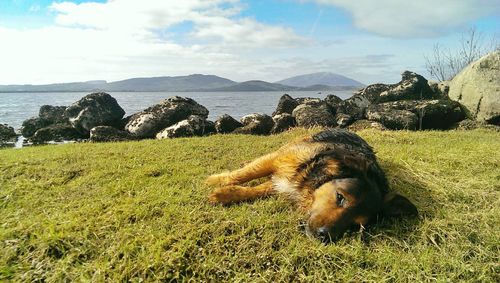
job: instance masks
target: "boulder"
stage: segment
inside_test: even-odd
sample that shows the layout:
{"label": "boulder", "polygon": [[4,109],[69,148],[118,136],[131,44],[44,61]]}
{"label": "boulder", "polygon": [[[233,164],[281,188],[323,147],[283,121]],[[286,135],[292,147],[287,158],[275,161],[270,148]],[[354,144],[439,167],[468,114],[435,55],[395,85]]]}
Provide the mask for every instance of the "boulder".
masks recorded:
{"label": "boulder", "polygon": [[52,124],[49,120],[42,118],[36,117],[38,118],[32,118],[25,120],[22,124],[21,133],[25,138],[29,138],[33,136],[37,130],[41,129],[48,126]]}
{"label": "boulder", "polygon": [[215,128],[217,133],[222,133],[222,134],[226,133],[230,133],[234,131],[236,129],[243,126],[244,125],[229,115],[225,114],[221,116],[215,121]]}
{"label": "boulder", "polygon": [[146,138],[155,136],[158,132],[183,120],[186,120],[189,116],[194,115],[200,116],[206,118],[209,112],[206,108],[192,99],[175,96],[162,101],[162,102],[133,115],[125,127],[126,130],[136,136]]}
{"label": "boulder", "polygon": [[45,143],[50,141],[54,141],[77,140],[83,138],[82,134],[73,127],[69,125],[65,124],[56,124],[46,127],[42,128],[36,131],[35,133],[31,138],[32,142],[36,144]]}
{"label": "boulder", "polygon": [[342,99],[335,95],[331,94],[329,94],[324,100],[331,108],[335,110],[338,106],[339,103],[342,102]]}
{"label": "boulder", "polygon": [[418,119],[417,115],[410,111],[406,110],[388,109],[384,110],[380,109],[367,109],[366,116],[369,120],[379,122],[387,128],[393,130],[401,130],[405,129],[410,130],[416,130],[418,123]]}
{"label": "boulder", "polygon": [[270,134],[270,132],[274,125],[274,122],[271,116],[264,114],[255,113],[253,114],[247,115],[241,118],[241,122],[244,126],[236,129],[233,133],[238,134],[266,135]]}
{"label": "boulder", "polygon": [[387,90],[381,92],[377,101],[378,103],[391,101],[404,100],[430,99],[435,98],[440,98],[432,90],[429,85],[426,79],[422,76],[410,71],[405,71],[402,75],[402,80],[398,83],[392,86]]}
{"label": "boulder", "polygon": [[299,104],[297,101],[287,94],[285,94],[280,97],[277,108],[276,109],[273,113],[272,115],[273,117],[277,115],[279,115],[285,113],[291,114],[292,112]]}
{"label": "boulder", "polygon": [[347,114],[342,113],[338,113],[335,115],[335,119],[338,127],[343,128],[347,127],[349,125],[354,121],[353,117]]}
{"label": "boulder", "polygon": [[358,131],[366,129],[371,129],[386,130],[388,129],[381,124],[381,123],[374,121],[370,121],[365,119],[361,119],[356,121],[347,127],[348,130],[351,131]]}
{"label": "boulder", "polygon": [[215,122],[209,120],[205,120],[205,126],[203,135],[209,135],[216,134],[217,132],[215,126]]}
{"label": "boulder", "polygon": [[172,138],[183,137],[202,136],[206,134],[205,128],[207,123],[205,117],[194,115],[190,115],[187,120],[183,120],[171,126],[164,129],[156,134],[156,138],[159,139]]}
{"label": "boulder", "polygon": [[5,142],[14,140],[17,136],[13,127],[11,127],[6,124],[0,124],[0,142]]}
{"label": "boulder", "polygon": [[295,119],[298,126],[307,128],[316,126],[331,127],[336,127],[336,122],[334,112],[333,114],[330,107],[324,100],[319,102],[309,102],[305,104],[301,104],[295,108],[292,114]]}
{"label": "boulder", "polygon": [[388,91],[391,87],[392,85],[377,83],[379,84],[374,84],[367,86],[356,93],[355,92],[355,96],[361,96],[365,98],[371,103],[377,103],[379,99],[379,97],[382,92]]}
{"label": "boulder", "polygon": [[295,99],[298,104],[297,106],[301,104],[306,104],[313,103],[313,104],[317,103],[321,103],[323,101],[319,98],[305,97],[300,97]]}
{"label": "boulder", "polygon": [[459,130],[465,130],[484,129],[488,129],[498,131],[500,131],[500,126],[489,124],[483,121],[479,121],[470,119],[465,119],[453,125],[452,129]]}
{"label": "boulder", "polygon": [[46,120],[52,124],[62,124],[67,123],[69,122],[67,118],[66,116],[65,118],[65,112],[67,108],[66,106],[58,106],[44,105],[40,107],[39,112],[39,118],[41,118]]}
{"label": "boulder", "polygon": [[91,129],[97,126],[110,125],[118,123],[125,113],[125,112],[118,104],[115,98],[108,94],[100,92],[101,93],[94,93],[87,95],[78,101],[74,103],[66,109],[64,115],[68,117],[69,121],[73,127],[83,134],[88,135]]}
{"label": "boulder", "polygon": [[364,95],[356,94],[351,97],[347,99],[340,102],[337,107],[337,113],[342,113],[351,116],[353,120],[362,119],[364,115],[366,108],[372,103]]}
{"label": "boulder", "polygon": [[449,98],[459,102],[466,107],[470,113],[470,117],[479,121],[484,121],[491,124],[500,125],[500,49],[487,55],[472,63],[461,71],[450,83]]}
{"label": "boulder", "polygon": [[449,88],[449,81],[443,81],[439,82],[433,81],[428,81],[429,86],[433,92],[434,93],[434,97],[445,98],[449,97],[448,96]]}
{"label": "boulder", "polygon": [[296,126],[296,121],[295,119],[292,115],[287,113],[277,115],[273,116],[274,125],[272,129],[271,130],[271,134],[275,134],[280,133],[289,129]]}
{"label": "boulder", "polygon": [[418,120],[417,129],[442,129],[440,130],[448,129],[453,126],[457,122],[463,120],[465,117],[465,113],[459,103],[446,99],[442,99],[440,100],[406,100],[382,103],[371,105],[367,110],[367,116],[369,120],[375,120],[368,117],[368,112],[372,113],[375,112],[389,112],[393,110],[402,110],[409,111],[417,115]]}
{"label": "boulder", "polygon": [[90,129],[90,141],[95,142],[114,142],[121,141],[136,140],[137,138],[124,130],[120,130],[110,126],[98,126]]}

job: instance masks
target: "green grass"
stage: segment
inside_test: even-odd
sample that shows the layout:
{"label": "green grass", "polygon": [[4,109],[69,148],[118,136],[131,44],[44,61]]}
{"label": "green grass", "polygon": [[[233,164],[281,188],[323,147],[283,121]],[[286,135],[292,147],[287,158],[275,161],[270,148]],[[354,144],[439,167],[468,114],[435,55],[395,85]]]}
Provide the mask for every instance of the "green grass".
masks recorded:
{"label": "green grass", "polygon": [[291,204],[278,197],[228,207],[212,206],[207,203],[209,188],[202,184],[205,176],[227,169],[235,169],[244,162],[276,149],[286,142],[308,131],[296,130],[288,133],[267,137],[230,135],[168,140],[99,144],[76,144],[0,150],[0,281],[156,281],[282,281],[374,281],[378,282],[461,281],[500,282],[500,132],[482,130],[454,132],[393,132],[365,131],[360,133],[376,150],[382,166],[387,172],[392,188],[409,197],[420,210],[419,219],[382,221],[368,230],[368,238],[353,232],[334,244],[326,245],[305,236],[300,227],[302,217]]}

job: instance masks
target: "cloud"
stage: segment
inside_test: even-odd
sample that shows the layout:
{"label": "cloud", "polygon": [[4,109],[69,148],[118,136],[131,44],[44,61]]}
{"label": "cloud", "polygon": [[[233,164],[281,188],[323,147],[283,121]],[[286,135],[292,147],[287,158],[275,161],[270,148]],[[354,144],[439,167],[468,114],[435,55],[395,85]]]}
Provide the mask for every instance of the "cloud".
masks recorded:
{"label": "cloud", "polygon": [[391,37],[399,37],[403,38],[418,37],[431,37],[440,35],[467,24],[481,17],[489,15],[500,15],[500,1],[496,0],[443,0],[439,1],[431,0],[403,1],[397,0],[309,0],[324,5],[330,5],[342,8],[352,15],[355,26],[361,29],[381,35]]}
{"label": "cloud", "polygon": [[[281,26],[261,23],[252,18],[240,16],[244,6],[237,0],[191,0],[175,1],[153,0],[110,0],[104,3],[90,2],[78,4],[71,2],[55,2],[48,8],[54,16],[54,24],[37,28],[10,28],[0,26],[0,60],[3,69],[10,72],[2,72],[0,83],[43,83],[102,79],[115,80],[138,76],[179,75],[193,73],[231,73],[241,62],[246,53],[253,53],[260,49],[268,51],[273,49],[288,48],[303,45],[305,40],[296,34],[292,29]],[[181,35],[171,33],[176,27],[187,23],[190,28]]]}

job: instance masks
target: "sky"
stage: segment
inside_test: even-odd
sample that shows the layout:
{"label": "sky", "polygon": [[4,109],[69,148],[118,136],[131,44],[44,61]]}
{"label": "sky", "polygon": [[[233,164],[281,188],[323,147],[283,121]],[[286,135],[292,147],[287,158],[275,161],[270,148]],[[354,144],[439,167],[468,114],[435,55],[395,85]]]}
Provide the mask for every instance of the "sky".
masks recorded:
{"label": "sky", "polygon": [[400,74],[407,69],[427,76],[424,56],[430,56],[436,42],[452,51],[457,47],[461,34],[475,26],[487,42],[500,37],[500,0],[279,0],[91,0],[65,1],[43,0],[0,0],[0,84],[37,84],[97,80],[113,81],[135,77],[172,76],[195,74],[212,74],[238,81],[255,80],[277,81],[292,76],[316,72],[332,72],[344,75],[366,84],[381,82],[394,83],[400,80]]}

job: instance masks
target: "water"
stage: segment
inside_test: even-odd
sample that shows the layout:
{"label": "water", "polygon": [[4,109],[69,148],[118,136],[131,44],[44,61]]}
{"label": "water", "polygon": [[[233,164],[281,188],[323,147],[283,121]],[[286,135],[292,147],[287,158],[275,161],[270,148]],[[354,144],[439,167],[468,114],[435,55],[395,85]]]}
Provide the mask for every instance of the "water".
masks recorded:
{"label": "water", "polygon": [[[126,111],[126,115],[133,114],[159,102],[164,99],[176,95],[191,98],[207,108],[210,112],[209,119],[214,120],[219,116],[223,114],[228,114],[238,119],[245,115],[253,113],[260,113],[271,114],[275,109],[280,98],[285,92],[280,91],[278,92],[112,92],[110,93],[118,102],[121,107]],[[85,96],[88,92],[73,92],[69,93],[0,93],[0,123],[5,123],[19,130],[23,121],[29,118],[38,116],[39,108],[43,105],[63,105],[67,106]],[[332,93],[343,99],[350,97],[353,91],[346,91],[324,92],[320,93],[313,91],[303,91],[301,92],[286,92],[293,97],[314,97],[323,98]]]}

